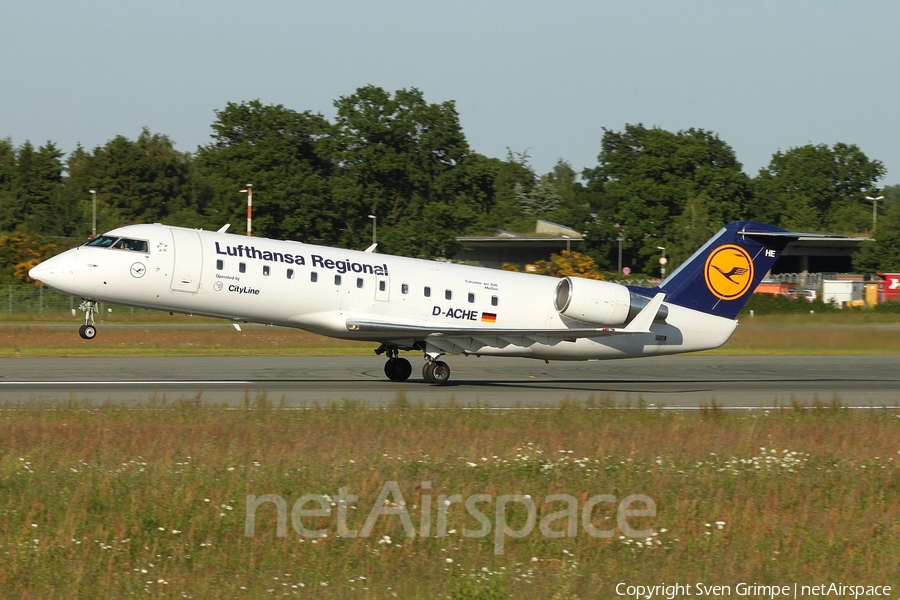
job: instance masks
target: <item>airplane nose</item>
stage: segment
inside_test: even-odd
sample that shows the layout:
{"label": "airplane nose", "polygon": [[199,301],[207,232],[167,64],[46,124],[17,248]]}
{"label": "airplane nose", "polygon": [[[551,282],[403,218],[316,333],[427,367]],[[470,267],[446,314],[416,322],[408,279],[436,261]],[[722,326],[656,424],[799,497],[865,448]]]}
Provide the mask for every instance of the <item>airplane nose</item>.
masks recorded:
{"label": "airplane nose", "polygon": [[29,277],[52,287],[54,283],[58,283],[63,277],[74,275],[75,265],[75,258],[71,250],[50,258],[40,263],[29,270]]}

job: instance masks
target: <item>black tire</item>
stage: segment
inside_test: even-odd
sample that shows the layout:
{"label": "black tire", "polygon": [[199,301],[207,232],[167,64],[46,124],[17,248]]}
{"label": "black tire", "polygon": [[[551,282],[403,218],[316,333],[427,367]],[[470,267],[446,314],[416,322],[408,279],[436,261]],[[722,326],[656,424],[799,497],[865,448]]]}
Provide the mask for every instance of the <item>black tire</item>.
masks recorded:
{"label": "black tire", "polygon": [[407,359],[403,358],[397,358],[395,360],[397,364],[397,368],[399,377],[398,377],[397,381],[404,381],[408,380],[412,372],[412,365]]}
{"label": "black tire", "polygon": [[398,372],[398,368],[396,364],[395,359],[392,358],[387,360],[384,366],[384,372],[387,378],[392,381],[397,381],[399,376]]}
{"label": "black tire", "polygon": [[450,375],[450,367],[444,361],[435,361],[427,364],[423,370],[423,377],[430,383],[438,385],[444,385],[448,382]]}
{"label": "black tire", "polygon": [[385,374],[389,380],[396,382],[406,381],[412,373],[412,367],[408,360],[401,358],[392,358],[385,363],[384,370]]}
{"label": "black tire", "polygon": [[82,339],[87,339],[85,335],[85,331],[86,325],[81,325],[83,326],[80,326],[78,331],[79,335]]}
{"label": "black tire", "polygon": [[432,384],[436,383],[433,377],[432,371],[432,367],[433,363],[427,361],[423,366],[422,373],[423,379],[428,383]]}
{"label": "black tire", "polygon": [[87,340],[91,340],[95,338],[97,334],[96,326],[91,325],[84,325],[81,333],[83,338]]}

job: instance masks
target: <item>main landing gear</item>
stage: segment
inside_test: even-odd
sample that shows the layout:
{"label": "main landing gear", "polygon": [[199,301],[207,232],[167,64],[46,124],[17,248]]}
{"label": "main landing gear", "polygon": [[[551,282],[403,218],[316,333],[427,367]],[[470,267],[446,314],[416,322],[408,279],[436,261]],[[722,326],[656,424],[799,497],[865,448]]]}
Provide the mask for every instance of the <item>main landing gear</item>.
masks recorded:
{"label": "main landing gear", "polygon": [[[412,372],[412,366],[407,359],[399,357],[399,348],[383,345],[375,350],[376,354],[386,354],[388,359],[384,367],[384,372],[388,379],[395,382],[407,381]],[[444,385],[448,382],[450,375],[450,366],[445,362],[436,359],[441,355],[433,356],[426,352],[422,373],[423,378],[426,382],[437,385]]]}
{"label": "main landing gear", "polygon": [[412,367],[410,363],[406,358],[394,357],[393,358],[389,358],[384,367],[384,371],[389,380],[397,382],[401,382],[407,380],[410,376],[412,372]]}
{"label": "main landing gear", "polygon": [[430,359],[429,361],[430,356],[426,355],[426,361],[423,367],[422,373],[423,377],[427,382],[438,385],[444,385],[448,382],[450,375],[450,368],[448,364],[442,361]]}
{"label": "main landing gear", "polygon": [[85,324],[79,328],[79,333],[80,337],[86,340],[91,340],[95,338],[97,334],[97,331],[94,320],[94,316],[97,306],[97,302],[90,300],[86,300],[80,304],[80,310],[85,311]]}
{"label": "main landing gear", "polygon": [[384,372],[388,379],[392,381],[399,382],[406,381],[412,373],[412,367],[409,361],[404,358],[400,358],[398,348],[383,345],[374,351],[378,354],[386,353],[388,359],[384,367]]}

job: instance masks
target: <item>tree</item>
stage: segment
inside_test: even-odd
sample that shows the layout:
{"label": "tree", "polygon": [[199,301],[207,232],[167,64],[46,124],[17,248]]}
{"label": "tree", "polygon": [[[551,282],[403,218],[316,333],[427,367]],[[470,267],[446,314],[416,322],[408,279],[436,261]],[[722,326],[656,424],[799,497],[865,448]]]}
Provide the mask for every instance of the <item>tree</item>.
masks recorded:
{"label": "tree", "polygon": [[887,208],[878,217],[877,229],[874,234],[874,241],[863,243],[853,258],[853,267],[857,272],[872,274],[878,272],[900,273],[900,201],[900,186],[889,186],[884,189],[883,194],[886,198]]}
{"label": "tree", "polygon": [[309,112],[297,112],[280,105],[264,105],[258,100],[241,103],[228,103],[224,109],[216,111],[211,143],[198,149],[194,161],[201,208],[209,227],[217,229],[226,223],[240,223],[246,213],[246,196],[238,192],[249,183],[253,184],[254,194],[253,230],[255,235],[333,244],[339,240],[343,217],[339,209],[332,206],[329,182],[332,166],[323,140],[332,132],[329,123],[320,115]]}
{"label": "tree", "polygon": [[559,277],[572,276],[600,280],[604,279],[596,263],[589,255],[574,251],[563,250],[559,253],[552,254],[550,259],[535,262],[535,273]]}
{"label": "tree", "polygon": [[585,192],[584,187],[578,179],[578,174],[566,160],[559,159],[551,172],[544,176],[551,182],[559,200],[559,206],[552,212],[545,215],[548,219],[574,228],[583,229],[585,225],[592,220],[591,215],[592,211],[588,196]]}
{"label": "tree", "polygon": [[[336,171],[331,182],[331,194],[336,207],[344,216],[342,242],[349,246],[365,246],[370,215],[377,216],[386,250],[419,256],[435,256],[454,243],[456,232],[466,228],[477,214],[477,206],[486,200],[481,193],[472,197],[473,181],[466,167],[470,160],[469,148],[462,131],[454,102],[428,104],[418,89],[400,89],[392,95],[379,87],[367,86],[336,101],[337,115],[329,144]],[[405,242],[415,230],[423,233],[413,246]],[[476,159],[473,165],[483,177],[484,162]],[[484,186],[475,184],[480,193]]]}
{"label": "tree", "polygon": [[887,172],[880,161],[868,159],[856,145],[837,143],[831,148],[826,145],[808,145],[776,153],[767,167],[762,169],[753,181],[754,197],[753,211],[755,218],[797,231],[827,231],[837,233],[859,233],[871,229],[870,207],[864,197],[876,188],[876,183]]}
{"label": "tree", "polygon": [[493,168],[492,199],[491,205],[482,218],[480,225],[483,230],[489,230],[499,228],[506,228],[516,230],[532,230],[534,226],[534,220],[523,213],[519,204],[516,191],[518,185],[527,193],[535,185],[535,174],[529,163],[529,157],[527,151],[517,152],[507,149],[507,160],[489,159]]}
{"label": "tree", "polygon": [[7,231],[26,231],[34,233],[43,232],[56,236],[61,225],[60,220],[65,213],[61,193],[63,174],[62,152],[50,141],[36,150],[28,140],[17,150],[9,139],[0,142],[0,229]]}
{"label": "tree", "polygon": [[[685,259],[695,248],[688,248],[685,231],[701,236],[701,232],[714,231],[726,223],[742,217],[750,197],[749,181],[731,147],[710,132],[694,129],[672,133],[658,128],[648,129],[641,125],[627,125],[622,133],[604,130],[598,168],[584,170],[587,196],[591,199],[595,222],[608,222],[602,229],[612,228],[628,242],[626,248],[634,251],[630,267],[644,271],[649,261],[655,261],[658,254],[657,246],[666,246],[675,265]],[[587,249],[594,250],[589,242]]]}
{"label": "tree", "polygon": [[57,253],[59,249],[57,244],[43,240],[38,236],[20,232],[16,232],[8,235],[0,236],[0,284],[6,284],[26,282],[34,282],[28,276],[28,271],[43,260]]}
{"label": "tree", "polygon": [[526,215],[532,217],[543,217],[557,210],[560,206],[562,199],[554,183],[546,174],[537,181],[530,191],[526,191],[522,184],[516,183],[514,187],[514,192],[521,211]]}
{"label": "tree", "polygon": [[196,210],[192,173],[189,154],[175,150],[173,142],[165,135],[152,133],[145,127],[135,141],[120,135],[89,153],[79,146],[70,156],[68,162],[69,177],[66,181],[66,202],[79,207],[81,236],[87,234],[90,230],[93,197],[89,190],[95,190],[97,198],[97,223],[98,233],[118,226],[135,223],[162,222],[179,225],[188,224],[177,215],[188,215]]}
{"label": "tree", "polygon": [[10,138],[0,139],[0,231],[11,231],[18,225],[21,220],[19,205],[16,193],[17,167],[17,152]]}

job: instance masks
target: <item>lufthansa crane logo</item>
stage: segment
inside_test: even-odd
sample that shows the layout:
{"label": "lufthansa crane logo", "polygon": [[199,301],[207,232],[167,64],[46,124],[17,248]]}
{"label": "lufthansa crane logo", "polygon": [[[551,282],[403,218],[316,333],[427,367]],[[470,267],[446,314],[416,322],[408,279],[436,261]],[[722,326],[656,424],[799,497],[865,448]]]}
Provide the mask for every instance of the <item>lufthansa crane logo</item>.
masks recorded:
{"label": "lufthansa crane logo", "polygon": [[754,277],[754,267],[752,259],[747,251],[737,245],[723,245],[713,250],[706,261],[704,271],[706,285],[713,295],[722,300],[734,300],[740,298],[750,290]]}

